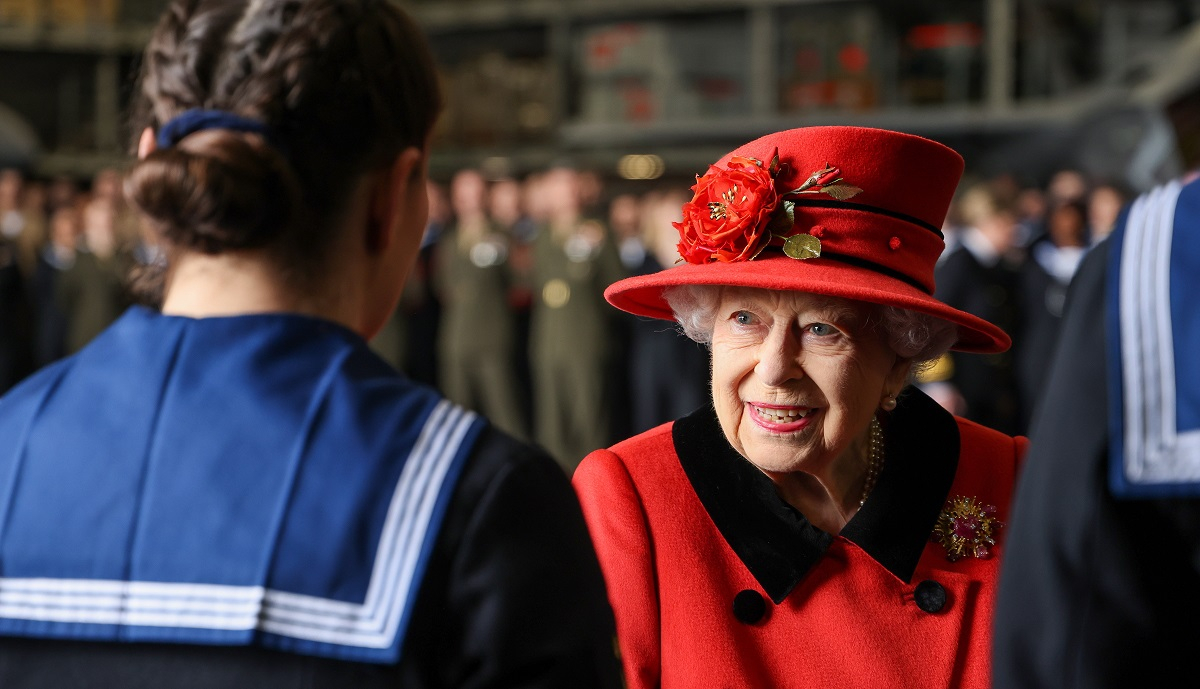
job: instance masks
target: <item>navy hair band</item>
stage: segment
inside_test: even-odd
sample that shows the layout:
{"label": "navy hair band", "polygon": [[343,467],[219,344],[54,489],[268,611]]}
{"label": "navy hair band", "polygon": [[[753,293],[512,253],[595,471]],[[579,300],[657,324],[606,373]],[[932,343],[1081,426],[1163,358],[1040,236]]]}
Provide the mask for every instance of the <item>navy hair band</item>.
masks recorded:
{"label": "navy hair band", "polygon": [[223,129],[257,134],[273,143],[270,128],[263,122],[220,110],[198,109],[189,109],[164,123],[157,133],[156,142],[158,148],[167,148],[175,145],[185,137],[198,131],[214,129]]}

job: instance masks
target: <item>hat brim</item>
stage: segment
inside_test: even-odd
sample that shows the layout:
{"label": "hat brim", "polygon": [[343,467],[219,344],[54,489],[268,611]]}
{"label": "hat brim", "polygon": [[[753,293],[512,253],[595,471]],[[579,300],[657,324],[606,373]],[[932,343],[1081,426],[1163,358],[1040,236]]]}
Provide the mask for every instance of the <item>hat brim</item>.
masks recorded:
{"label": "hat brim", "polygon": [[685,263],[650,274],[625,279],[608,286],[604,296],[611,305],[632,314],[673,321],[673,313],[661,294],[666,288],[687,285],[721,285],[801,292],[831,296],[908,309],[933,316],[956,325],[958,329],[958,339],[952,349],[963,352],[986,353],[1003,352],[1011,346],[1011,339],[1002,329],[985,320],[951,307],[903,281],[831,259],[814,258],[801,261],[780,255],[748,261],[697,265]]}

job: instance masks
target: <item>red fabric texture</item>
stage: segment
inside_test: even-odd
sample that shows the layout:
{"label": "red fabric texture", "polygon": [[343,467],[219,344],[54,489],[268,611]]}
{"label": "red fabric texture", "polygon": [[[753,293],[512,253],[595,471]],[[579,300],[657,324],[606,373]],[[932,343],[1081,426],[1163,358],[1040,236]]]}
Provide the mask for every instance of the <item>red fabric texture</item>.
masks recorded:
{"label": "red fabric texture", "polygon": [[[863,190],[844,202],[822,194],[803,195],[795,208],[793,229],[820,237],[821,253],[845,258],[791,259],[772,248],[750,261],[679,265],[654,274],[627,279],[611,285],[604,295],[616,307],[635,314],[671,320],[673,315],[660,294],[665,287],[687,284],[731,285],[810,292],[914,309],[959,325],[958,351],[1000,352],[1012,345],[1008,336],[996,326],[934,300],[934,268],[945,243],[936,233],[904,216],[940,229],[963,170],[963,159],[950,148],[927,139],[892,131],[855,127],[808,127],[771,134],[740,147],[717,162],[716,167],[725,168],[733,155],[770,161],[777,149],[782,167],[775,181],[781,193],[799,187],[809,176],[829,165],[839,167],[845,183]],[[881,270],[862,265],[863,260],[879,266]],[[821,202],[821,207],[805,206],[807,202]]]}
{"label": "red fabric texture", "polygon": [[[837,536],[826,554],[782,604],[775,606],[721,536],[697,497],[675,456],[669,423],[585,458],[573,478],[606,579],[630,689],[710,687],[749,688],[976,688],[989,687],[991,622],[1004,533],[991,559],[949,562],[941,545],[928,542],[911,583],[902,582],[849,540]],[[949,496],[973,496],[998,507],[998,518],[1005,522],[1024,442],[959,419],[961,437],[960,464]],[[768,611],[762,622],[743,625],[731,614],[734,596],[747,588],[763,595]],[[946,588],[947,602],[941,613],[924,613],[913,600],[917,584],[932,579]]]}

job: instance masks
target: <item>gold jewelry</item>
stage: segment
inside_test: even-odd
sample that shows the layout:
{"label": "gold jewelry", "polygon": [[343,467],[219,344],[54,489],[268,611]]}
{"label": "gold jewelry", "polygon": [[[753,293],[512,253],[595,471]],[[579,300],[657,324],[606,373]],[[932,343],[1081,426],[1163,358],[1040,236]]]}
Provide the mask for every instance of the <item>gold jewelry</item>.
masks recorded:
{"label": "gold jewelry", "polygon": [[894,410],[897,405],[897,401],[896,396],[892,395],[886,395],[883,400],[881,404],[881,408],[886,411],[890,412]]}
{"label": "gold jewelry", "polygon": [[869,463],[864,483],[863,492],[859,504],[860,509],[864,504],[875,485],[884,462],[884,446],[882,429],[877,419],[873,416],[870,423],[869,438]]}

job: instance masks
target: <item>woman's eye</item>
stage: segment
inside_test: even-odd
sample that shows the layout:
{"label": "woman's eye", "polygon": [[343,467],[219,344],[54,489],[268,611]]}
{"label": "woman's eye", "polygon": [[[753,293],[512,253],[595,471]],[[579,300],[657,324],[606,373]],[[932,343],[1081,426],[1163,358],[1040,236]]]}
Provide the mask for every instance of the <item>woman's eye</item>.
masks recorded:
{"label": "woman's eye", "polygon": [[809,331],[816,336],[827,336],[832,334],[836,331],[831,325],[820,323],[816,323],[809,326]]}
{"label": "woman's eye", "polygon": [[754,317],[749,311],[738,311],[733,314],[733,320],[740,325],[752,325],[754,322]]}

